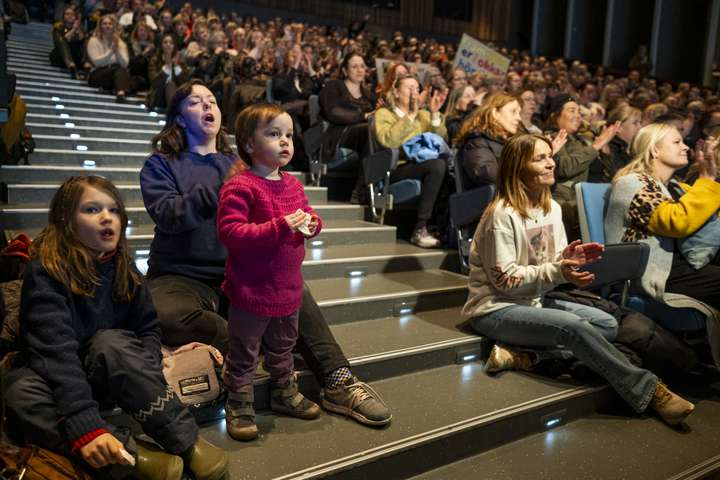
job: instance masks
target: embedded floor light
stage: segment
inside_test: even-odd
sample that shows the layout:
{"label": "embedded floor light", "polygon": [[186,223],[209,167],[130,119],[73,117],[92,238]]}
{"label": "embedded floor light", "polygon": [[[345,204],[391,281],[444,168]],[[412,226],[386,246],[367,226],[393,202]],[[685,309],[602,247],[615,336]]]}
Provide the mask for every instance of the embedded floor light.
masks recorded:
{"label": "embedded floor light", "polygon": [[310,242],[312,248],[319,248],[325,245],[323,240],[314,240]]}
{"label": "embedded floor light", "polygon": [[70,118],[70,115],[66,113],[61,113],[60,115],[60,119],[61,118],[65,119]]}
{"label": "embedded floor light", "polygon": [[456,351],[455,364],[462,364],[480,360],[481,356],[481,347],[479,344],[470,347],[461,349]]}
{"label": "embedded floor light", "polygon": [[65,108],[64,105],[60,104],[56,104],[55,107],[55,109],[63,109]]}
{"label": "embedded floor light", "polygon": [[89,148],[85,145],[76,145],[75,149],[78,151],[87,151],[88,149]]}
{"label": "embedded floor light", "polygon": [[62,99],[58,98],[60,97],[55,96],[51,97],[51,100],[57,102],[58,102]]}
{"label": "embedded floor light", "polygon": [[136,256],[148,256],[150,252],[150,250],[136,250]]}
{"label": "embedded floor light", "polygon": [[157,117],[158,115],[158,113],[154,111],[150,111],[149,114],[149,116],[153,117]]}
{"label": "embedded floor light", "polygon": [[83,167],[86,168],[95,168],[96,166],[96,162],[93,160],[84,160],[83,163]]}
{"label": "embedded floor light", "polygon": [[545,429],[550,429],[556,427],[562,423],[567,411],[564,409],[558,411],[547,414],[541,417],[541,423]]}
{"label": "embedded floor light", "polygon": [[401,302],[394,305],[393,310],[395,316],[409,315],[414,313],[415,305],[411,303],[407,302]]}
{"label": "embedded floor light", "polygon": [[357,269],[350,269],[346,271],[346,275],[351,278],[361,278],[365,276],[366,275],[366,271],[365,270]]}
{"label": "embedded floor light", "polygon": [[73,139],[79,139],[81,138],[80,134],[74,133],[72,134],[70,134],[70,138]]}
{"label": "embedded floor light", "polygon": [[166,125],[166,121],[164,120],[159,120],[158,123],[159,125],[164,126]]}
{"label": "embedded floor light", "polygon": [[71,122],[66,122],[65,124],[64,122],[64,127],[67,128],[75,128],[75,124]]}

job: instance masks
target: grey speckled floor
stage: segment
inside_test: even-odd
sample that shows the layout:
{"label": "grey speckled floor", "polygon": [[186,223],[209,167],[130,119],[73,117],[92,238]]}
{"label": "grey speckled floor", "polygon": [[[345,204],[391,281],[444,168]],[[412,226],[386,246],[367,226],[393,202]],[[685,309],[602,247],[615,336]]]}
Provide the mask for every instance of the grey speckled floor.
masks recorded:
{"label": "grey speckled floor", "polygon": [[[598,414],[540,434],[533,435],[524,439],[413,478],[417,480],[479,479],[508,480],[576,479],[591,480],[657,480],[672,477],[708,459],[720,454],[720,381],[715,381],[710,385],[687,389],[690,398],[698,399],[696,410],[688,419],[685,427],[674,429],[652,416],[639,417],[621,412],[614,414]],[[720,478],[719,473],[710,478]]]}

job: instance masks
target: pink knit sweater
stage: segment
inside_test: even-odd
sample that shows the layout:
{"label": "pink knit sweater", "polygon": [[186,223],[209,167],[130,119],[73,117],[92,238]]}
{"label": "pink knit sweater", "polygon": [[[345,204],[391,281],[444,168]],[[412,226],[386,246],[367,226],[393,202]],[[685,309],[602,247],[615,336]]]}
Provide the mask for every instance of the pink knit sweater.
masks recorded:
{"label": "pink knit sweater", "polygon": [[[258,315],[274,317],[286,316],[299,309],[302,300],[303,284],[301,265],[305,255],[303,234],[292,231],[284,218],[299,208],[314,215],[314,211],[310,208],[301,183],[291,175],[282,172],[280,181],[261,178],[247,170],[234,176],[221,188],[217,215],[219,239],[228,249],[223,290],[235,308]],[[319,220],[315,235],[320,232],[323,223]]]}

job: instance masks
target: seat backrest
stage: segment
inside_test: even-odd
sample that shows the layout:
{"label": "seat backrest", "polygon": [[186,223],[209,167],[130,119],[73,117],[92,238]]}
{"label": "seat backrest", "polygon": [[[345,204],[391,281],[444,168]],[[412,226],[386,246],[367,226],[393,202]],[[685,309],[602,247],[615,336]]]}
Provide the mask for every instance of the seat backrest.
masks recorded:
{"label": "seat backrest", "polygon": [[461,228],[476,222],[479,220],[483,213],[494,197],[495,193],[495,185],[487,185],[465,191],[452,194],[449,199],[450,220],[454,228]]}
{"label": "seat backrest", "polygon": [[590,242],[605,243],[604,224],[604,218],[607,202],[611,189],[611,184],[605,183],[594,183],[580,182],[575,185],[576,194],[581,235],[583,242]]}
{"label": "seat backrest", "polygon": [[374,125],[375,125],[375,119],[374,115],[370,115],[367,120],[368,126],[369,150],[369,152],[371,155],[383,149],[383,147],[379,143],[376,137]]}
{"label": "seat backrest", "polygon": [[451,156],[453,164],[454,178],[457,192],[463,192],[465,189],[464,174],[463,165],[462,167],[463,159],[463,146],[461,143],[456,150],[456,154],[453,156]]}
{"label": "seat backrest", "polygon": [[310,126],[314,126],[320,119],[320,114],[321,108],[320,106],[319,95],[310,95],[308,99],[308,109],[310,124]]}
{"label": "seat backrest", "polygon": [[272,78],[270,78],[266,80],[266,101],[269,103],[274,103],[273,95],[272,93],[273,87]]}
{"label": "seat backrest", "polygon": [[319,161],[319,159],[322,148],[325,133],[328,127],[328,123],[323,121],[311,127],[303,132],[303,138],[306,154],[308,158]]}

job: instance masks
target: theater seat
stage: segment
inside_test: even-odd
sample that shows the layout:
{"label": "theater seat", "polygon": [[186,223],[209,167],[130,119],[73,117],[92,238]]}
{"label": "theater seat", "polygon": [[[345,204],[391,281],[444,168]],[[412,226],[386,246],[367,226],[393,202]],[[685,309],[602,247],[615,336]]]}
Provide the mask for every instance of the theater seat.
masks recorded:
{"label": "theater seat", "polygon": [[[701,330],[706,328],[706,319],[717,314],[711,307],[688,296],[676,294],[665,294],[666,303],[660,302],[647,296],[634,292],[627,297],[625,305],[630,308],[646,315],[669,330],[677,332],[688,332]],[[611,184],[589,183],[579,183],[575,185],[582,240],[586,242],[592,242],[605,243],[604,224],[604,217],[611,188]],[[612,299],[620,303],[621,297],[615,294]]]}
{"label": "theater seat", "polygon": [[363,166],[364,184],[369,187],[370,209],[374,219],[380,223],[384,222],[385,213],[389,210],[393,210],[396,205],[405,205],[414,204],[420,198],[422,181],[415,179],[405,179],[390,183],[390,172],[396,168],[398,163],[400,152],[400,148],[385,148],[380,145],[374,134],[374,116],[370,116],[368,120],[369,140],[369,155],[362,160]]}

